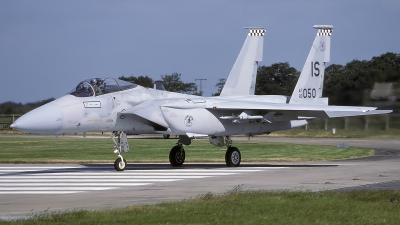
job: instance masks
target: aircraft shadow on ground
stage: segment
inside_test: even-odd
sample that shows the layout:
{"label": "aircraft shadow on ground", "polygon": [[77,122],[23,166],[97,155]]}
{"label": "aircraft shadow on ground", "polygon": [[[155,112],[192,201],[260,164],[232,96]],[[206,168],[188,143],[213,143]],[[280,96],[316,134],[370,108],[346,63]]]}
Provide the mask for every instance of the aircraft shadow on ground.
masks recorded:
{"label": "aircraft shadow on ground", "polygon": [[[174,170],[197,169],[229,169],[252,168],[258,168],[262,167],[265,168],[288,167],[334,167],[339,165],[329,164],[279,164],[281,165],[275,164],[264,164],[266,163],[260,164],[241,164],[240,167],[227,167],[225,163],[217,163],[213,164],[201,163],[195,163],[185,164],[180,167],[172,167],[169,163],[161,164],[155,164],[148,163],[144,164],[128,164],[126,170],[150,170],[169,169]],[[85,165],[88,166],[95,166],[93,165]],[[112,165],[109,166],[112,167]]]}

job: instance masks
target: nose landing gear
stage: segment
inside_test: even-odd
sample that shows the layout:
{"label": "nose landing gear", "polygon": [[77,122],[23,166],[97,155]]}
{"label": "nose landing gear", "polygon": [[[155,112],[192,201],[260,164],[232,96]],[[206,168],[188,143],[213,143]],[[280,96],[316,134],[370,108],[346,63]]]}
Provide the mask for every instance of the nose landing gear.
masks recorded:
{"label": "nose landing gear", "polygon": [[[115,144],[114,147],[114,154],[115,152],[118,156],[114,163],[114,168],[118,171],[124,171],[126,167],[127,164],[125,159],[122,157],[121,152],[121,151],[125,152],[129,152],[129,145],[127,139],[126,133],[122,132],[113,132],[112,135],[112,139]],[[118,141],[115,140],[116,137],[118,137]]]}

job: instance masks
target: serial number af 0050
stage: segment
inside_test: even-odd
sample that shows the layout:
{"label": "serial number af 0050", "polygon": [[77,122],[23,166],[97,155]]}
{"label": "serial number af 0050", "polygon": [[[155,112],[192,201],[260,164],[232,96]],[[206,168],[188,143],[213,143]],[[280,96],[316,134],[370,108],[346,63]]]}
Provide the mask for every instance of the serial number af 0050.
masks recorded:
{"label": "serial number af 0050", "polygon": [[300,88],[299,91],[299,98],[315,98],[316,96],[316,89],[314,88]]}

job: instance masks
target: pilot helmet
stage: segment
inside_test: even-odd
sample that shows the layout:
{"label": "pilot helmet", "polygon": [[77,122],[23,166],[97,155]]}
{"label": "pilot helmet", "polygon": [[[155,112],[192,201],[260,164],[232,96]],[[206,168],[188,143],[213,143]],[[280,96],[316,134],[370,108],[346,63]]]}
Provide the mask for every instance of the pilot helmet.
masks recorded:
{"label": "pilot helmet", "polygon": [[97,80],[95,79],[93,79],[90,81],[92,85],[96,85],[97,84]]}

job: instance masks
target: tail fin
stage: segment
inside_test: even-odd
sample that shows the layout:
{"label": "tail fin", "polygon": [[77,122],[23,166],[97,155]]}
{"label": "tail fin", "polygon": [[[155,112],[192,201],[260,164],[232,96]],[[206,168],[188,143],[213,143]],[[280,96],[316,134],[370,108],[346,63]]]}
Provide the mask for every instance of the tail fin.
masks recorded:
{"label": "tail fin", "polygon": [[221,92],[220,96],[245,95],[254,95],[255,89],[256,75],[257,77],[258,62],[262,61],[263,53],[263,37],[266,31],[262,28],[245,28],[250,30],[244,44],[232,69]]}
{"label": "tail fin", "polygon": [[322,98],[323,84],[324,79],[325,63],[330,61],[330,41],[332,33],[333,25],[315,25],[314,28],[318,29],[318,31],[304,66],[290,100],[289,104],[303,104],[305,103],[310,104],[327,105],[328,103],[327,98]]}
{"label": "tail fin", "polygon": [[156,80],[154,83],[154,89],[160,90],[164,90],[165,92],[165,86],[164,88],[163,81],[161,80]]}

